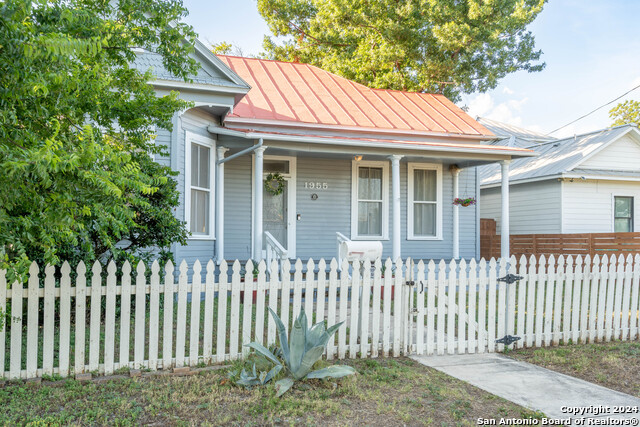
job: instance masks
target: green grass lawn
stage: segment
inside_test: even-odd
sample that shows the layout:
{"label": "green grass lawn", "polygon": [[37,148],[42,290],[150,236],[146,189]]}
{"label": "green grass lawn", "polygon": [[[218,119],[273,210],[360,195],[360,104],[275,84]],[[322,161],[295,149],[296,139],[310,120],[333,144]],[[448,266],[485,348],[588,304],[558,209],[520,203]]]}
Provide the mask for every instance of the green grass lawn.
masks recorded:
{"label": "green grass lawn", "polygon": [[164,377],[115,379],[104,383],[84,383],[69,380],[53,385],[29,386],[22,383],[9,384],[0,389],[0,424],[7,425],[25,424],[66,425],[136,425],[143,424],[166,425],[297,425],[475,425],[478,418],[538,416],[523,408],[406,358],[397,359],[355,360],[346,362],[356,368],[360,374],[338,380],[311,380],[299,384],[281,398],[276,398],[273,385],[249,390],[232,385],[227,379],[227,370],[209,371],[186,377]]}
{"label": "green grass lawn", "polygon": [[609,388],[640,397],[640,341],[625,342],[614,341],[609,343],[576,344],[530,349],[521,349],[509,352],[508,356],[586,380]]}

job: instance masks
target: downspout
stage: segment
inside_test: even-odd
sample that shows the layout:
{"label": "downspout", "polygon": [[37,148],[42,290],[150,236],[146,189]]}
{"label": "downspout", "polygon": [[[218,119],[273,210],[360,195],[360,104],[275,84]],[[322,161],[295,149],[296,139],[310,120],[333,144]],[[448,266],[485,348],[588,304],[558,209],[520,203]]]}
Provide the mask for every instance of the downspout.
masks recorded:
{"label": "downspout", "polygon": [[264,139],[260,138],[258,143],[252,146],[238,152],[230,156],[226,157],[222,159],[218,159],[217,164],[222,164],[241,156],[249,153],[255,151],[255,150],[263,145],[263,140]]}
{"label": "downspout", "polygon": [[215,214],[216,222],[216,256],[215,258],[218,265],[220,265],[224,259],[224,184],[224,162],[219,161],[223,159],[228,148],[220,146],[217,149],[217,155],[216,192]]}

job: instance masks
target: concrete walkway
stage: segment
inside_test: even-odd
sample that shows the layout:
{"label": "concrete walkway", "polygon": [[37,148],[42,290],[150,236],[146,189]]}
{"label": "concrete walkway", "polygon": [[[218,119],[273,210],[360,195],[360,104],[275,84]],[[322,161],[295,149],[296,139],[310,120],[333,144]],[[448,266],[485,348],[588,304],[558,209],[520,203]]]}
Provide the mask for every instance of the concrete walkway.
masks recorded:
{"label": "concrete walkway", "polygon": [[[420,363],[438,370],[519,405],[543,412],[547,417],[555,419],[597,418],[602,421],[608,417],[612,419],[640,419],[640,399],[617,391],[612,390],[572,377],[524,362],[514,360],[499,354],[486,353],[469,355],[415,356],[411,357]],[[634,412],[621,414],[613,412],[615,406],[628,406],[638,409]],[[567,408],[586,411],[581,415],[568,413]],[[607,406],[611,412],[600,413]]]}

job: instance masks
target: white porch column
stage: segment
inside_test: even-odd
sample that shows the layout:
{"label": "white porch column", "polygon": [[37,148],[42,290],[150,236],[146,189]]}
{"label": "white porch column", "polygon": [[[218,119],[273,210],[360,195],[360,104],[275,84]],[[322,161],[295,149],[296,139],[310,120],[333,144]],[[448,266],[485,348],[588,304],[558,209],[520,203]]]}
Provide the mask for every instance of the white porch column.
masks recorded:
{"label": "white porch column", "polygon": [[[459,205],[453,205],[453,252],[453,259],[460,259],[459,240]],[[459,176],[461,169],[456,165],[451,165],[450,170],[452,175],[453,197],[454,199],[459,197]]]}
{"label": "white porch column", "polygon": [[262,259],[263,225],[263,154],[267,147],[266,146],[262,146],[255,149],[254,170],[254,236],[253,259],[258,261]]}
{"label": "white porch column", "polygon": [[392,186],[392,201],[391,199],[393,216],[392,231],[392,257],[394,262],[401,257],[401,212],[400,175],[400,169],[399,162],[403,155],[393,155],[388,158],[391,160]]}
{"label": "white porch column", "polygon": [[[224,163],[218,163],[216,171],[216,201],[215,205],[216,213],[216,260],[219,265],[224,258]],[[225,147],[219,146],[217,149],[217,161],[224,159],[225,153],[229,150]]]}
{"label": "white porch column", "polygon": [[501,187],[501,202],[502,206],[501,225],[501,257],[507,259],[509,258],[510,254],[510,247],[509,249],[510,239],[509,204],[509,170],[510,160],[503,160],[501,163],[501,176],[502,180]]}

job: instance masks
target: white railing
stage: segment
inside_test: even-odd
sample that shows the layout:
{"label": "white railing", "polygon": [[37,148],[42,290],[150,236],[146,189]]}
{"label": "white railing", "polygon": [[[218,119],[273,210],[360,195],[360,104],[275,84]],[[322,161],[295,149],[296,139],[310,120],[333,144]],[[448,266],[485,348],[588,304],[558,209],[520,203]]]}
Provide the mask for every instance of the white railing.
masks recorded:
{"label": "white railing", "polygon": [[286,249],[277,241],[270,232],[266,231],[264,234],[265,238],[266,258],[267,265],[271,265],[273,260],[277,260],[280,266],[282,260],[288,259],[288,253]]}
{"label": "white railing", "polygon": [[[96,262],[89,273],[82,262],[73,271],[67,262],[59,269],[47,265],[43,272],[33,262],[26,287],[17,281],[7,287],[6,271],[0,270],[0,309],[8,311],[7,324],[0,328],[0,378],[25,379],[51,375],[66,376],[88,372],[111,374],[122,368],[162,369],[228,361],[246,356],[250,350],[243,345],[255,340],[267,346],[276,343],[276,327],[266,308],[274,309],[288,326],[303,307],[312,323],[325,319],[329,325],[345,321],[327,347],[326,358],[395,356],[410,354],[456,354],[502,351],[505,346],[495,341],[509,334],[521,337],[515,347],[533,347],[582,342],[638,339],[639,333],[640,256],[623,258],[553,258],[496,260],[407,263],[377,260],[342,264],[340,273],[337,261],[296,261],[293,276],[289,259],[283,260],[282,271],[274,259],[269,266],[261,260],[254,280],[254,263],[235,261],[230,269],[225,261],[218,267],[210,260],[205,271],[198,260],[191,270],[184,261],[180,266],[177,282],[170,261],[162,270],[156,261],[149,269],[140,262],[134,272],[128,262],[119,269],[111,262],[105,270]],[[509,285],[499,279],[509,274],[520,275],[520,281]]]}
{"label": "white railing", "polygon": [[337,246],[337,251],[336,253],[339,261],[341,261],[345,259],[346,255],[342,253],[342,243],[351,241],[350,239],[343,234],[339,232],[336,232]]}

